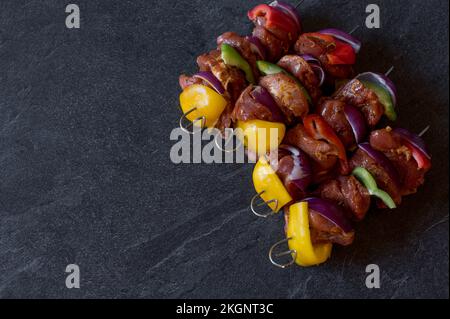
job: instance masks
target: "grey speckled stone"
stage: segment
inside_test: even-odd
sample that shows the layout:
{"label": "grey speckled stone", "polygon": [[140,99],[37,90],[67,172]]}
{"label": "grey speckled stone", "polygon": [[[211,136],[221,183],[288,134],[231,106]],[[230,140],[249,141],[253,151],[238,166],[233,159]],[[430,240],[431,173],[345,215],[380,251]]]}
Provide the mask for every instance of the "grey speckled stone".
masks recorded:
{"label": "grey speckled stone", "polygon": [[[64,1],[0,1],[0,297],[156,297],[220,297],[329,298],[350,297],[357,298],[448,297],[448,90],[448,1],[380,1],[383,29],[377,30],[360,29],[354,34],[364,41],[358,64],[358,70],[386,71],[392,64],[397,68],[391,77],[398,84],[400,124],[416,132],[431,123],[432,128],[425,138],[434,155],[434,167],[420,193],[406,199],[400,208],[392,212],[374,212],[359,226],[356,244],[347,248],[335,248],[331,262],[319,268],[279,270],[271,266],[267,259],[268,247],[282,237],[282,218],[267,221],[255,219],[246,208],[252,195],[251,166],[229,165],[174,165],[169,160],[169,134],[179,119],[177,76],[183,72],[195,73],[195,57],[213,47],[216,36],[227,30],[248,33],[251,27],[244,14],[258,1],[109,1],[79,0],[82,17],[81,30],[65,29]],[[330,26],[349,30],[365,20],[364,8],[370,1],[310,1],[304,2],[301,8],[307,31]],[[370,263],[381,265],[382,287],[378,291],[365,288],[365,266]],[[65,289],[65,266],[76,262],[81,268],[81,290]]]}

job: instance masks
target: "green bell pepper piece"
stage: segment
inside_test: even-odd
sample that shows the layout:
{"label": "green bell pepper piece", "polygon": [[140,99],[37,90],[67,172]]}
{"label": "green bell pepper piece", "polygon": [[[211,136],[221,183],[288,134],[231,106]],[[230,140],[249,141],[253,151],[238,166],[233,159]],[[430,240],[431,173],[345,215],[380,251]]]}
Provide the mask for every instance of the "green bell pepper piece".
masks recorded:
{"label": "green bell pepper piece", "polygon": [[312,101],[311,97],[308,92],[299,80],[295,77],[282,68],[275,64],[265,61],[257,61],[257,66],[260,71],[263,75],[271,75],[281,73],[283,73],[295,81],[302,91],[306,98],[309,104],[312,105]]}
{"label": "green bell pepper piece", "polygon": [[240,55],[238,51],[231,46],[225,43],[221,44],[221,57],[227,65],[236,67],[240,69],[245,73],[247,81],[252,84],[256,83],[252,69],[249,63]]}
{"label": "green bell pepper piece", "polygon": [[282,68],[275,64],[265,61],[257,61],[257,66],[261,73],[265,75],[269,75],[281,73],[281,72],[286,73],[286,71]]}
{"label": "green bell pepper piece", "polygon": [[378,188],[377,184],[375,180],[368,170],[362,167],[356,167],[352,173],[367,189],[370,195],[374,196],[378,198],[384,202],[390,209],[395,209],[396,205],[391,196],[386,192]]}
{"label": "green bell pepper piece", "polygon": [[365,81],[361,81],[365,87],[369,89],[374,92],[377,96],[380,102],[383,104],[384,108],[385,115],[387,116],[390,121],[396,121],[397,117],[397,116],[394,105],[393,106],[393,101],[389,93],[386,89],[379,85],[371,82]]}
{"label": "green bell pepper piece", "polygon": [[397,207],[391,196],[386,192],[380,189],[375,189],[377,190],[373,190],[372,195],[377,197],[383,201],[387,206],[390,209],[394,209]]}

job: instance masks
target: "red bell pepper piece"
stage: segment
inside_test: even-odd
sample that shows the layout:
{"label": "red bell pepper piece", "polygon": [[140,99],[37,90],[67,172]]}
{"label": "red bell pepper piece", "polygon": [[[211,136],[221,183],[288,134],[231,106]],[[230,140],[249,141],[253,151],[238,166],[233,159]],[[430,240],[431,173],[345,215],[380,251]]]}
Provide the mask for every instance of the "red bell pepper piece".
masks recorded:
{"label": "red bell pepper piece", "polygon": [[288,38],[293,39],[297,38],[298,28],[294,20],[290,17],[281,11],[277,9],[266,4],[262,4],[257,6],[248,12],[248,18],[254,22],[259,17],[265,17],[265,26],[267,29],[278,28],[291,35]]}
{"label": "red bell pepper piece", "polygon": [[312,137],[317,140],[323,140],[327,142],[335,147],[337,151],[337,155],[340,160],[342,173],[349,173],[349,168],[346,150],[342,142],[331,127],[329,125],[320,115],[314,114],[306,116],[303,120],[304,126],[307,133]]}
{"label": "red bell pepper piece", "polygon": [[333,36],[319,33],[309,33],[308,36],[319,39],[323,42],[322,46],[327,48],[326,54],[328,61],[330,65],[351,65],[355,64],[356,60],[356,54],[352,46],[342,41],[335,39]]}
{"label": "red bell pepper piece", "polygon": [[309,33],[303,34],[306,35],[309,37],[315,38],[319,39],[325,43],[324,46],[325,47],[331,46],[334,45],[335,39],[335,38],[330,35],[318,33],[317,32],[313,32]]}
{"label": "red bell pepper piece", "polygon": [[421,151],[417,148],[411,144],[405,141],[404,140],[405,145],[409,148],[411,152],[413,157],[417,163],[419,169],[429,170],[431,167],[431,162],[429,158]]}
{"label": "red bell pepper piece", "polygon": [[338,40],[335,40],[335,49],[331,52],[327,54],[327,57],[330,65],[351,65],[355,64],[356,60],[356,54],[353,48],[348,44]]}

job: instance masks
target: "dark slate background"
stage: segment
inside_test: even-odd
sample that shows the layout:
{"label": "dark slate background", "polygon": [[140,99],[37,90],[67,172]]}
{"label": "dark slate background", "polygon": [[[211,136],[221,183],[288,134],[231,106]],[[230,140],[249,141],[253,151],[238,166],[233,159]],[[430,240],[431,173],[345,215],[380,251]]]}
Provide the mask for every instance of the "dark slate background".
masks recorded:
{"label": "dark slate background", "polygon": [[[0,297],[52,297],[73,298],[83,297],[208,298],[399,298],[448,297],[448,107],[449,103],[448,60],[448,1],[376,1],[382,9],[382,28],[378,31],[361,28],[354,34],[364,41],[357,69],[383,72],[393,65],[397,68],[391,77],[398,84],[400,125],[418,132],[431,123],[432,128],[425,138],[434,155],[434,167],[420,193],[406,199],[400,208],[392,212],[373,212],[358,228],[358,238],[352,247],[335,249],[331,261],[319,268],[279,270],[268,263],[267,252],[271,244],[283,237],[281,218],[258,220],[246,208],[253,193],[250,165],[173,165],[169,159],[171,129],[176,128],[179,115],[177,77],[182,72],[194,73],[196,56],[214,47],[216,36],[229,29],[246,35],[252,27],[244,15],[258,1],[162,1],[75,1],[81,8],[81,30],[68,30],[65,26],[65,1],[12,1],[0,0]],[[364,23],[366,5],[374,1],[322,1],[307,0],[300,7],[307,31],[332,26],[348,30]],[[378,291],[365,288],[365,266],[372,263],[379,264],[382,274],[382,287]],[[73,262],[81,267],[81,290],[65,288],[65,266]]]}

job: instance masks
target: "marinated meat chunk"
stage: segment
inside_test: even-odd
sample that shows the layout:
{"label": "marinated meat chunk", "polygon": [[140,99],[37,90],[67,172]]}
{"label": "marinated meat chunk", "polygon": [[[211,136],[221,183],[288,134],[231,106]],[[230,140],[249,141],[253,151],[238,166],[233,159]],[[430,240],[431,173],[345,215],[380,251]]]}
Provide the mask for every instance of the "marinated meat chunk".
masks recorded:
{"label": "marinated meat chunk", "polygon": [[288,131],[285,137],[285,143],[287,144],[296,146],[310,156],[313,160],[313,169],[315,174],[321,174],[332,169],[336,165],[338,157],[337,158],[338,153],[337,149],[332,145],[320,140],[316,140],[310,136],[305,130],[302,124],[298,124],[298,125]]}
{"label": "marinated meat chunk", "polygon": [[[243,72],[236,68],[227,66],[221,58],[221,53],[217,49],[210,52],[202,55],[197,58],[197,63],[199,67],[200,71],[210,71],[222,84],[227,93],[225,96],[229,102],[216,124],[216,128],[222,131],[226,128],[232,127],[232,113],[234,108],[234,104],[239,97],[242,91],[248,86]],[[190,82],[186,78],[180,79],[180,85],[183,80],[185,85]]]}
{"label": "marinated meat chunk", "polygon": [[313,175],[312,185],[319,185],[327,181],[337,178],[341,174],[339,165],[335,165],[332,167],[327,169],[323,169],[317,162],[313,161],[312,165]]}
{"label": "marinated meat chunk", "polygon": [[253,35],[260,40],[260,41],[265,47],[267,49],[268,57],[267,59],[272,62],[276,61],[289,51],[289,47],[290,47],[289,43],[279,39],[273,34],[265,28],[260,26],[256,26],[253,31]]}
{"label": "marinated meat chunk", "polygon": [[254,23],[256,27],[261,27],[265,29],[282,41],[287,43],[290,47],[294,42],[297,37],[296,31],[293,35],[291,32],[287,32],[273,24],[268,24],[266,19],[265,16],[257,16],[255,20],[253,20]]}
{"label": "marinated meat chunk", "polygon": [[390,127],[372,132],[370,138],[370,144],[374,149],[384,153],[392,163],[399,175],[401,183],[401,195],[409,195],[417,192],[417,190],[424,182],[427,170],[419,169],[417,163],[413,157],[410,149],[402,143],[402,138],[394,133]]}
{"label": "marinated meat chunk", "polygon": [[406,146],[384,153],[392,163],[395,168],[399,174],[401,183],[401,193],[403,196],[410,195],[416,193],[418,188],[424,184],[425,180],[425,175],[427,171],[422,169],[419,169],[415,160],[411,156],[410,150]]}
{"label": "marinated meat chunk", "polygon": [[320,81],[314,71],[308,63],[302,58],[296,55],[285,55],[277,64],[294,76],[304,85],[311,97],[314,103],[317,103],[321,95],[321,92],[319,87]]}
{"label": "marinated meat chunk", "polygon": [[373,127],[379,122],[381,118],[384,113],[384,106],[380,102],[378,96],[371,90],[365,87],[361,81],[354,79],[345,85],[335,93],[333,97],[336,99],[352,105],[356,107],[360,108],[369,126]]}
{"label": "marinated meat chunk", "polygon": [[234,104],[239,97],[242,92],[247,86],[246,78],[243,72],[238,69],[234,67],[230,67],[225,64],[221,58],[221,53],[217,49],[206,54],[201,55],[197,59],[197,63],[201,71],[209,71],[213,73],[216,78],[220,81],[225,89],[228,93],[230,97],[232,106],[234,106]]}
{"label": "marinated meat chunk", "polygon": [[307,115],[309,111],[309,105],[304,93],[294,80],[288,76],[282,73],[268,75],[260,78],[260,85],[266,89],[271,95],[285,116],[287,124],[292,124],[295,120],[303,117]]}
{"label": "marinated meat chunk", "polygon": [[259,71],[256,64],[257,58],[253,52],[251,48],[251,44],[244,38],[233,32],[226,32],[217,38],[217,44],[219,47],[224,43],[229,45],[236,49],[241,55],[250,65],[252,69],[255,78],[259,78]]}
{"label": "marinated meat chunk", "polygon": [[182,74],[179,78],[179,84],[182,90],[183,90],[188,87],[195,84],[207,85],[202,79],[195,77]]}
{"label": "marinated meat chunk", "polygon": [[325,55],[328,51],[328,47],[330,44],[326,42],[319,38],[315,37],[310,33],[303,33],[298,39],[295,44],[294,49],[297,54],[308,54],[319,59],[321,56]]}
{"label": "marinated meat chunk", "polygon": [[229,102],[220,116],[216,124],[215,123],[215,127],[223,133],[224,133],[225,129],[232,127],[233,120],[232,119],[233,105]]}
{"label": "marinated meat chunk", "polygon": [[[353,78],[354,74],[354,70],[352,66],[350,65],[333,65],[328,62],[328,58],[324,57],[322,57],[319,59],[321,62],[325,72],[330,76],[333,78],[330,80],[339,79],[348,79]],[[335,82],[333,81],[328,81],[331,82]]]}
{"label": "marinated meat chunk", "polygon": [[373,148],[382,152],[387,152],[393,149],[399,148],[403,146],[402,143],[401,137],[393,133],[392,129],[389,127],[384,129],[373,131],[370,137],[370,143]]}
{"label": "marinated meat chunk", "polygon": [[258,88],[250,84],[244,91],[239,98],[236,103],[233,113],[232,117],[234,121],[241,121],[260,120],[273,122],[277,122],[281,115],[281,111],[277,112],[280,114],[277,118],[267,106],[260,103],[252,96],[253,91]]}
{"label": "marinated meat chunk", "polygon": [[[232,118],[233,106],[230,101],[230,97],[227,91],[223,96],[228,102],[224,110],[215,125],[215,127],[222,131],[232,126]],[[183,91],[185,88],[195,84],[210,86],[210,85],[201,79],[193,76],[188,76],[183,74],[179,78],[179,83]]]}
{"label": "marinated meat chunk", "polygon": [[338,178],[341,188],[341,190],[345,197],[344,207],[348,210],[352,212],[355,219],[360,221],[364,218],[366,214],[369,210],[371,201],[370,195],[367,189],[353,176],[341,176]]}
{"label": "marinated meat chunk", "polygon": [[338,180],[336,179],[331,179],[321,184],[315,193],[315,195],[323,199],[329,200],[330,201],[340,206],[343,206],[345,202],[345,196],[342,192],[340,184]]}
{"label": "marinated meat chunk", "polygon": [[341,101],[328,98],[322,98],[319,103],[317,111],[331,127],[335,132],[338,136],[344,145],[346,149],[350,149],[354,147],[356,143],[353,131],[351,126],[348,121],[344,112],[345,103]]}
{"label": "marinated meat chunk", "polygon": [[334,65],[330,64],[327,54],[334,50],[334,44],[327,42],[320,38],[315,37],[313,33],[303,33],[298,39],[294,47],[295,52],[298,54],[308,54],[315,57],[320,60],[324,69],[327,74],[333,78],[338,79],[347,79],[353,77],[353,69],[351,65]]}
{"label": "marinated meat chunk", "polygon": [[355,220],[360,221],[364,218],[370,207],[370,195],[365,187],[353,176],[339,176],[338,178],[324,183],[319,187],[318,192],[319,196],[324,199],[327,199],[343,207],[346,212]]}
{"label": "marinated meat chunk", "polygon": [[345,246],[351,245],[353,243],[355,236],[355,232],[346,233],[340,228],[314,210],[310,209],[309,212],[309,219],[311,231],[311,239],[314,244],[323,243],[327,243],[329,242]]}
{"label": "marinated meat chunk", "polygon": [[[310,230],[311,240],[313,244],[335,243],[343,246],[347,246],[352,244],[356,235],[354,231],[346,233],[339,227],[321,215],[317,212],[309,208],[309,216]],[[287,207],[284,209],[285,213],[285,221],[287,226],[289,219],[289,208]]]}
{"label": "marinated meat chunk", "polygon": [[394,180],[391,177],[386,170],[382,167],[364,151],[359,148],[349,162],[352,170],[358,167],[362,167],[368,170],[376,180],[378,187],[384,190],[390,195],[397,206],[401,204],[401,190]]}

